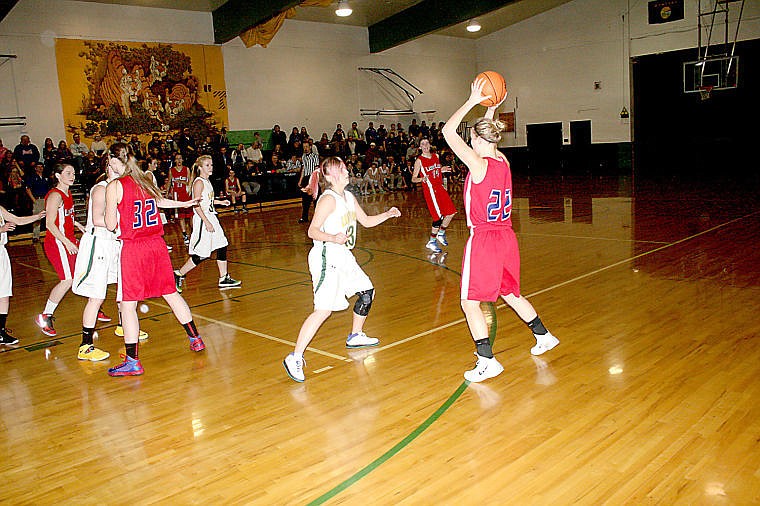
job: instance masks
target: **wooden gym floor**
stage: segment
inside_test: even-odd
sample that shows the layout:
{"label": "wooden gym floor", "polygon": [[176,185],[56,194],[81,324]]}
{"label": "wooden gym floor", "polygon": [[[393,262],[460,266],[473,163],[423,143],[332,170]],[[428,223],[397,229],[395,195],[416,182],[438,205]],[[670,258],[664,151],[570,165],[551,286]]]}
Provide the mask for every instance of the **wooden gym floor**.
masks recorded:
{"label": "wooden gym floor", "polygon": [[[568,180],[516,178],[513,221],[521,246],[523,291],[562,344],[539,358],[531,356],[532,334],[507,307],[496,306],[495,350],[506,371],[483,384],[466,384],[461,373],[474,365],[473,346],[459,306],[460,263],[466,231],[461,213],[451,224],[447,254],[430,256],[424,246],[430,221],[420,192],[365,196],[363,206],[370,214],[396,204],[403,216],[373,229],[361,229],[355,254],[375,284],[377,296],[364,329],[382,341],[374,350],[345,350],[344,341],[350,326],[350,311],[332,314],[307,351],[306,383],[289,380],[281,365],[313,303],[306,261],[309,243],[296,206],[221,219],[230,240],[230,273],[243,281],[242,289],[218,291],[216,262],[207,262],[189,275],[185,295],[208,349],[203,353],[190,352],[184,333],[162,300],[148,301],[150,312],[141,321],[151,337],[141,348],[145,376],[113,379],[105,371],[124,349],[111,324],[100,324],[97,345],[113,355],[105,363],[82,363],[76,359],[84,300],[69,293],[56,311],[57,340],[44,337],[33,323],[56,279],[40,248],[25,241],[10,243],[15,288],[8,325],[22,342],[0,352],[0,503],[11,504],[490,504],[748,504],[760,502],[760,267],[760,198],[749,188],[636,183],[629,178]],[[176,225],[167,227],[175,266],[185,260]],[[104,306],[115,317],[113,297]]]}

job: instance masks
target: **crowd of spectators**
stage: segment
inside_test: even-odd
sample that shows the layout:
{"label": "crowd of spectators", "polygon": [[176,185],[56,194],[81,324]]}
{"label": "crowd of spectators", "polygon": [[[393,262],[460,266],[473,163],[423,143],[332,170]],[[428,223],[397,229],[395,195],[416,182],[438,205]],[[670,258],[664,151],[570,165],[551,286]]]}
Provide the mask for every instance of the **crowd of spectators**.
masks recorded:
{"label": "crowd of spectators", "polygon": [[[224,193],[224,182],[233,170],[247,193],[255,195],[260,186],[253,179],[260,174],[272,173],[301,172],[303,154],[314,152],[322,159],[333,155],[343,157],[351,175],[351,190],[359,194],[414,189],[411,178],[420,140],[427,137],[439,154],[442,165],[451,167],[453,175],[458,176],[459,166],[440,133],[443,122],[430,124],[413,119],[405,130],[401,123],[380,124],[376,129],[372,120],[362,132],[354,121],[346,132],[340,123],[330,137],[325,131],[316,142],[305,126],[293,127],[289,136],[274,124],[268,150],[257,132],[249,145],[229,143],[226,129],[197,140],[187,128],[177,135],[153,133],[150,142],[142,143],[136,134],[128,138],[117,131],[110,142],[123,142],[147,167],[152,161],[159,186],[165,187],[176,154],[181,154],[185,165],[190,166],[197,157],[204,154],[211,155],[214,162],[212,182],[217,193]],[[40,150],[27,135],[21,135],[19,144],[13,149],[6,148],[0,138],[0,204],[18,215],[29,215],[53,184],[52,169],[57,163],[70,163],[75,167],[78,183],[88,190],[103,173],[104,161],[109,145],[96,133],[90,146],[82,142],[79,134],[74,134],[72,144],[61,139],[56,145],[50,137],[46,138]]]}

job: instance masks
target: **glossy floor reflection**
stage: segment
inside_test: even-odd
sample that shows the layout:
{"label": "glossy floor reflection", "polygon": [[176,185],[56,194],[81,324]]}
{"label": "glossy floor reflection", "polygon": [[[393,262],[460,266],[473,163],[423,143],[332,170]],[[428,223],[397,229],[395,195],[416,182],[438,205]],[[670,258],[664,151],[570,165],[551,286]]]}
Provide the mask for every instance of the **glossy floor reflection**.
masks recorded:
{"label": "glossy floor reflection", "polygon": [[[306,383],[289,380],[281,365],[313,303],[306,259],[310,245],[297,206],[221,218],[230,241],[230,274],[244,282],[240,289],[218,291],[214,261],[202,264],[189,275],[184,293],[208,348],[199,354],[189,351],[184,333],[162,300],[148,301],[150,311],[140,317],[151,338],[141,346],[144,377],[111,379],[104,372],[124,349],[111,324],[98,326],[98,345],[112,354],[104,364],[76,361],[84,300],[69,293],[56,312],[57,339],[43,337],[32,321],[56,279],[40,248],[25,241],[8,244],[15,277],[8,325],[22,342],[0,350],[0,472],[4,478],[0,503],[80,503],[391,504],[746,504],[758,501],[760,457],[757,447],[760,387],[759,349],[760,199],[753,188],[634,181],[630,178],[592,179],[516,178],[513,221],[522,249],[522,288],[561,345],[541,357],[531,357],[532,334],[509,309],[498,305],[495,351],[506,372],[481,384],[463,385],[462,373],[474,365],[473,348],[459,304],[459,272],[467,233],[461,213],[448,230],[449,247],[439,255],[424,249],[430,222],[420,191],[364,196],[360,203],[369,214],[397,205],[403,216],[373,229],[360,229],[355,255],[375,284],[377,295],[365,328],[382,342],[375,350],[347,350],[343,345],[352,320],[349,311],[332,314],[307,351]],[[170,224],[167,237],[175,266],[185,261],[179,230]],[[112,297],[105,311],[117,314]]]}

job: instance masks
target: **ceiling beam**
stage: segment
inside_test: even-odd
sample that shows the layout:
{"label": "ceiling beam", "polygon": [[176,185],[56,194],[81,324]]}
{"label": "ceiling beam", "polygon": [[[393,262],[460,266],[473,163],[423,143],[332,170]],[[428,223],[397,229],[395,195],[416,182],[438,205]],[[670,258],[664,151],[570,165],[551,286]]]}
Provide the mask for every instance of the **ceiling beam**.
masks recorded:
{"label": "ceiling beam", "polygon": [[18,2],[18,0],[9,0],[7,1],[0,1],[0,23],[4,20],[7,15]]}
{"label": "ceiling beam", "polygon": [[278,13],[300,4],[302,0],[260,0],[256,1],[244,0],[229,0],[212,12],[215,44],[223,44],[233,39],[246,30],[270,18]]}
{"label": "ceiling beam", "polygon": [[404,10],[369,27],[369,35],[370,53],[376,53],[396,46],[438,30],[458,24],[501,8],[519,0],[481,0],[470,2],[463,2],[459,0],[425,0]]}

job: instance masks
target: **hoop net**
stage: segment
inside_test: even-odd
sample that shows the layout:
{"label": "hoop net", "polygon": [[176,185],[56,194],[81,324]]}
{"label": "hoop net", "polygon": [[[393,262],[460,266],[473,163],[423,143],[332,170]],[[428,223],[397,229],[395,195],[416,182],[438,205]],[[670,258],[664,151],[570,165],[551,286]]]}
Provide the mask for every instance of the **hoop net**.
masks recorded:
{"label": "hoop net", "polygon": [[700,96],[702,101],[709,99],[711,95],[711,91],[713,90],[713,86],[703,86],[699,88],[699,90]]}

